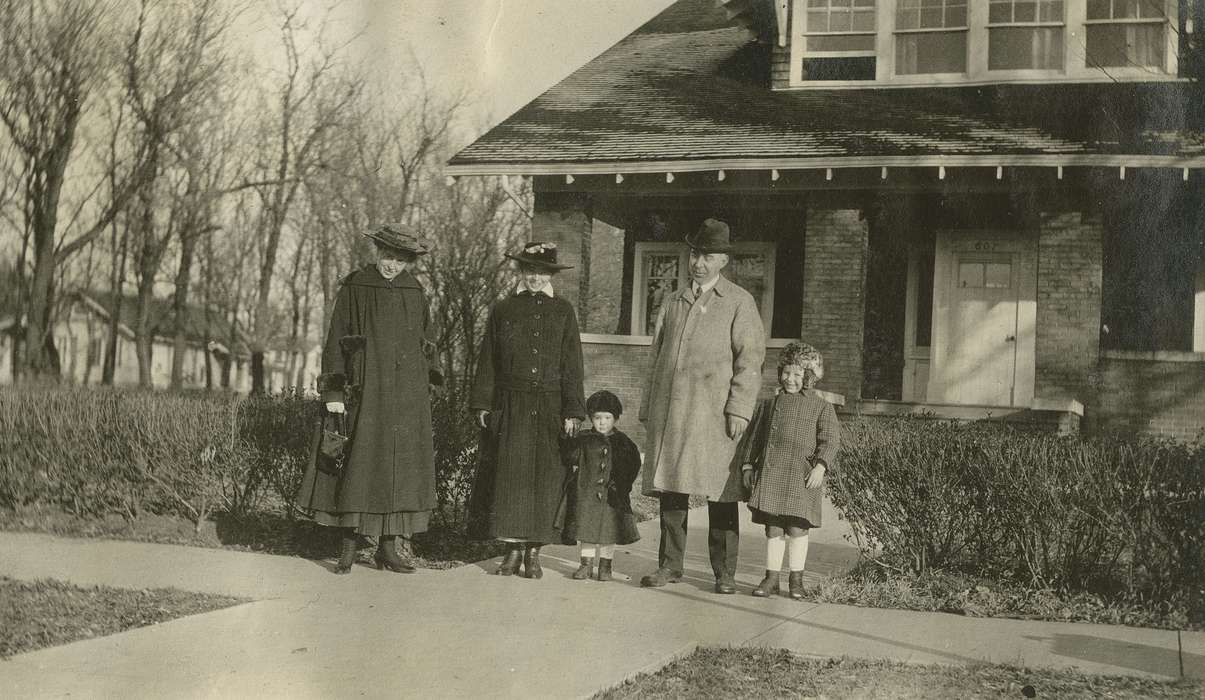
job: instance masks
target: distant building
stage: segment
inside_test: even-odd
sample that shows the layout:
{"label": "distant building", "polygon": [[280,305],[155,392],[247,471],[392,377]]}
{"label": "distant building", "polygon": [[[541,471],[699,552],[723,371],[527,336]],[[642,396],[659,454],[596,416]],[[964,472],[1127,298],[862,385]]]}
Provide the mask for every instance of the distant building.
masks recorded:
{"label": "distant building", "polygon": [[[251,389],[250,351],[245,334],[239,328],[232,329],[227,313],[193,305],[184,320],[185,352],[182,380],[185,389],[213,388],[245,393]],[[63,381],[81,385],[101,384],[110,320],[115,307],[110,296],[77,292],[70,295],[68,305],[54,326],[55,346],[59,353]],[[297,384],[306,392],[314,391],[320,363],[320,347],[308,341],[303,349],[296,351],[281,346],[268,349],[265,359],[265,383],[269,392],[286,390]],[[151,381],[154,388],[167,388],[170,384],[177,324],[170,301],[157,299],[152,302],[150,322],[153,340],[151,350]],[[121,298],[113,384],[117,386],[138,386],[139,370],[133,329],[137,300],[131,296]],[[0,319],[0,385],[13,384],[13,347],[20,335],[14,318]],[[299,369],[302,375],[301,383],[295,381]],[[210,377],[207,381],[207,357]]]}

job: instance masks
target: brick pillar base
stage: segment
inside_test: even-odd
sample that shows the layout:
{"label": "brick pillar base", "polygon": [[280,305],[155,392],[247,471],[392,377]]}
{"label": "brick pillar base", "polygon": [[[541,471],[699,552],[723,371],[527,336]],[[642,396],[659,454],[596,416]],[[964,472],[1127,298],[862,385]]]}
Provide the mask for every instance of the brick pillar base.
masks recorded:
{"label": "brick pillar base", "polygon": [[1076,213],[1045,214],[1041,216],[1038,256],[1035,353],[1036,367],[1035,396],[1040,399],[1057,400],[1075,399],[1086,405],[1093,405],[1093,387],[1098,365],[1101,315],[1102,263],[1102,226],[1099,220]]}
{"label": "brick pillar base", "polygon": [[809,210],[807,214],[803,282],[802,340],[815,346],[824,356],[826,373],[819,388],[843,394],[849,406],[861,397],[863,338],[865,303],[865,270],[868,242],[868,224],[858,210]]}

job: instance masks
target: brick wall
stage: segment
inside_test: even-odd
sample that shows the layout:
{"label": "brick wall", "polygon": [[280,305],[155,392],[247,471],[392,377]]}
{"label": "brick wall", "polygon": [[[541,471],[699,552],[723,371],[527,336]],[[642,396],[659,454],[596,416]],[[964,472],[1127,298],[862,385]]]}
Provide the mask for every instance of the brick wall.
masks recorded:
{"label": "brick wall", "polygon": [[1195,439],[1205,428],[1205,354],[1189,353],[1109,351],[1099,364],[1099,384],[1096,409],[1090,416],[1090,429],[1099,432],[1137,432],[1157,434],[1187,440]]}
{"label": "brick wall", "polygon": [[580,319],[583,333],[615,334],[618,330],[623,292],[625,231],[598,219],[594,219],[592,225],[588,274],[584,277],[589,282],[582,292],[584,319]]}
{"label": "brick wall", "polygon": [[863,336],[865,303],[865,270],[868,240],[868,225],[857,210],[809,210],[807,214],[803,282],[802,339],[816,347],[825,356],[826,374],[823,388],[843,395],[851,402],[861,397]]}
{"label": "brick wall", "polygon": [[556,294],[572,302],[578,309],[579,320],[584,314],[579,304],[583,279],[583,268],[588,266],[590,260],[589,245],[591,226],[590,201],[586,195],[575,193],[556,193],[538,192],[535,198],[535,211],[532,223],[532,240],[557,242],[558,248],[558,262],[575,266],[557,274],[553,282]]}
{"label": "brick wall", "polygon": [[1099,332],[1101,320],[1102,226],[1099,220],[1076,213],[1042,214],[1039,233],[1036,314],[1036,398],[1053,400],[1076,399],[1087,405],[1092,405],[1093,375],[1099,356]]}

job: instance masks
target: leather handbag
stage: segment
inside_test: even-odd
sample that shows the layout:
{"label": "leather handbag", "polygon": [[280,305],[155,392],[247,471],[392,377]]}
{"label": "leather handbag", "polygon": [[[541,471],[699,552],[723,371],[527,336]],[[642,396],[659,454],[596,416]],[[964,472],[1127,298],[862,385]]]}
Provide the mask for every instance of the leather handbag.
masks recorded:
{"label": "leather handbag", "polygon": [[319,469],[328,474],[337,475],[341,474],[344,466],[349,439],[346,428],[346,414],[330,414],[324,412],[319,443],[318,465]]}

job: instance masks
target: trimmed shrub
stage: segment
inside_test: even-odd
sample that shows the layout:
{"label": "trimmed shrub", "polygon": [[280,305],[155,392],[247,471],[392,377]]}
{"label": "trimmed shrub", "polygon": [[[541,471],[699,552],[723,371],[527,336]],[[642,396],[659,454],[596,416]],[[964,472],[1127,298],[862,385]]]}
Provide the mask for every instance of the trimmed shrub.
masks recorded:
{"label": "trimmed shrub", "polygon": [[1205,452],[1200,446],[1149,438],[1125,440],[1110,436],[1066,437],[1014,429],[995,423],[958,424],[921,418],[853,421],[845,425],[840,468],[830,483],[831,497],[849,520],[865,551],[880,550],[878,561],[885,566],[915,574],[941,570],[1020,582],[1030,586],[1090,591],[1198,608],[1202,597],[1202,556],[1205,552]]}

